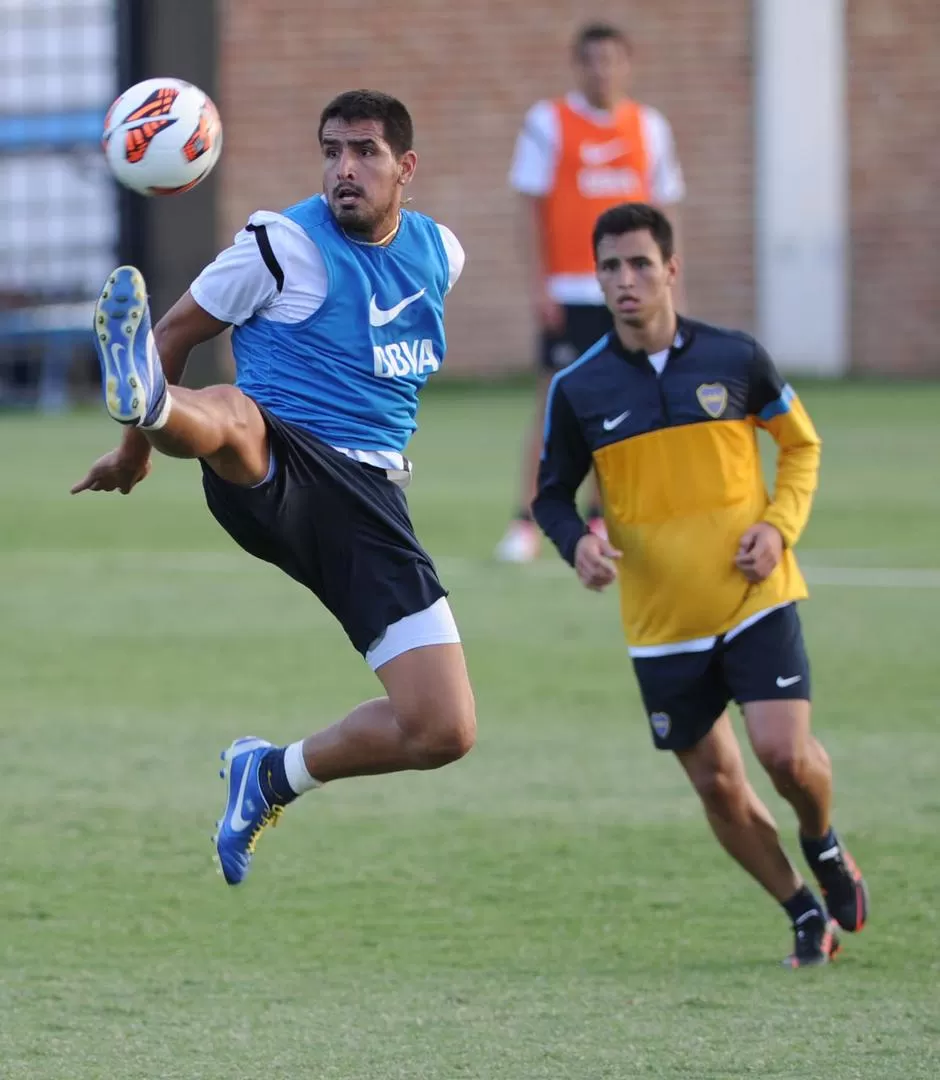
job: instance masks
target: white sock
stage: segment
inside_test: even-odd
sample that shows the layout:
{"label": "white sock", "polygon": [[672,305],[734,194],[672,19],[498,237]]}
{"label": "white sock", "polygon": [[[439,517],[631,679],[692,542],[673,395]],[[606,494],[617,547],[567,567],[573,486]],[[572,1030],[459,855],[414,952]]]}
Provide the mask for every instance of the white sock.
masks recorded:
{"label": "white sock", "polygon": [[289,745],[285,751],[284,764],[287,781],[292,790],[298,795],[323,785],[311,776],[305,764],[303,752],[303,740]]}
{"label": "white sock", "polygon": [[141,430],[149,431],[158,430],[164,427],[168,421],[172,405],[172,400],[170,392],[168,387],[159,415],[151,424],[142,424],[138,425]]}

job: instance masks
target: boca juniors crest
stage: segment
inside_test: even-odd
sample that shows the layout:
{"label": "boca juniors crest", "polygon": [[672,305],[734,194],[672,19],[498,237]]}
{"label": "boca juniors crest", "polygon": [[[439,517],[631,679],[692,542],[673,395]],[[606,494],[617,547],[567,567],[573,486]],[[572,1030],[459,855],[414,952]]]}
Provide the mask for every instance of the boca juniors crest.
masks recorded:
{"label": "boca juniors crest", "polygon": [[661,739],[666,739],[670,732],[672,725],[670,715],[664,712],[653,712],[649,718],[652,727],[657,736]]}
{"label": "boca juniors crest", "polygon": [[724,413],[728,404],[728,389],[720,383],[707,383],[699,386],[696,392],[697,399],[705,412],[713,419],[719,419]]}

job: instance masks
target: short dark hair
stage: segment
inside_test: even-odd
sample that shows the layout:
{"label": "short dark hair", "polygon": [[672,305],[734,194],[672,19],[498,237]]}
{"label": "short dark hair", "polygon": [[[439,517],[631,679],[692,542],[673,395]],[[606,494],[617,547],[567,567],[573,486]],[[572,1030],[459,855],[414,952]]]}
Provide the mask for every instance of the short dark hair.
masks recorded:
{"label": "short dark hair", "polygon": [[595,259],[600,241],[607,236],[617,236],[644,230],[649,231],[660,250],[664,261],[668,261],[675,252],[673,228],[667,216],[660,210],[646,203],[632,202],[618,205],[609,209],[600,215],[595,224],[592,240]]}
{"label": "short dark hair", "polygon": [[591,43],[603,41],[614,41],[621,45],[628,54],[632,54],[632,43],[626,33],[611,24],[597,22],[583,25],[577,32],[572,43],[572,51],[576,59],[582,59],[586,48]]}
{"label": "short dark hair", "polygon": [[365,120],[376,120],[382,123],[384,137],[395,156],[400,158],[404,153],[413,149],[414,131],[412,119],[405,105],[395,97],[379,91],[361,89],[342,92],[328,103],[321,113],[318,131],[318,141],[322,142],[322,135],[325,124],[330,120],[338,119],[348,123]]}

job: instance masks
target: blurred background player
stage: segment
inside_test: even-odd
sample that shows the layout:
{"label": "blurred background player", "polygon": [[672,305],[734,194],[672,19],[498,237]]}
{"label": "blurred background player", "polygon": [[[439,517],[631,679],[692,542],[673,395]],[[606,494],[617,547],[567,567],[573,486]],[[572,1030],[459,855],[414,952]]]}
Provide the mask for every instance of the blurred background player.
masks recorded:
{"label": "blurred background player", "polygon": [[[807,523],[818,478],[821,440],[793,389],[782,381],[766,351],[751,336],[677,318],[671,293],[678,267],[669,220],[652,206],[630,204],[608,210],[593,230],[598,277],[613,318],[615,330],[552,381],[534,517],[587,587],[599,591],[619,577],[623,625],[656,747],[675,752],[700,798],[720,844],[783,906],[795,929],[795,948],[787,962],[794,967],[826,963],[840,946],[831,918],[849,932],[862,930],[869,904],[862,876],[831,827],[832,769],[827,753],[810,731],[810,673],[796,603],[808,594],[792,550]],[[740,705],[754,752],[798,817],[802,850],[825,894],[825,906],[803,881],[781,846],[774,820],[749,783],[727,709],[732,699]],[[599,477],[610,539],[590,532],[575,508],[576,491],[593,464]],[[765,492],[756,428],[767,429],[779,447],[774,497]]]}
{"label": "blurred background player", "polygon": [[[225,881],[235,886],[246,876],[258,836],[297,796],[332,779],[443,766],[465,755],[475,740],[475,709],[459,634],[433,564],[414,534],[403,489],[412,471],[403,451],[415,427],[418,391],[444,357],[443,300],[463,268],[464,254],[453,233],[422,214],[401,210],[402,198],[417,166],[411,117],[401,101],[379,92],[352,91],[338,96],[323,110],[318,133],[323,165],[322,191],[280,213],[259,212],[151,331],[145,285],[137,269],[122,266],[110,276],[96,308],[95,327],[106,403],[111,416],[126,426],[120,447],[100,459],[72,491],[129,491],[149,473],[151,451],[200,461],[207,505],[215,518],[244,550],[275,565],[312,591],[334,616],[382,683],[386,695],[363,703],[336,724],[283,748],[254,737],[238,738],[223,755],[228,765],[228,797],[215,842]],[[231,326],[238,383],[193,390],[179,386],[190,350]]]}
{"label": "blurred background player", "polygon": [[[669,123],[661,113],[626,96],[631,74],[632,45],[624,33],[611,25],[596,23],[584,26],[573,40],[572,55],[577,89],[559,99],[538,101],[529,111],[517,140],[509,183],[519,195],[524,254],[540,333],[536,414],[524,448],[519,510],[496,549],[497,559],[522,563],[537,557],[541,540],[530,514],[541,447],[545,396],[552,375],[572,362],[611,328],[610,317],[594,273],[591,233],[599,213],[624,201],[647,201],[667,211],[677,232],[678,205],[684,196],[684,183]],[[595,480],[590,480],[589,527],[604,530]]]}

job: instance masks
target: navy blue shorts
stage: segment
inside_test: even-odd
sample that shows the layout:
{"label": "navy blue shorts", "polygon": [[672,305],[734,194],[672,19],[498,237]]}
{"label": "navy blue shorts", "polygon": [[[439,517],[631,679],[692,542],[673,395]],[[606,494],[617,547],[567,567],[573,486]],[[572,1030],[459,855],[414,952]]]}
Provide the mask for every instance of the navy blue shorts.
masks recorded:
{"label": "navy blue shorts", "polygon": [[280,420],[259,406],[267,425],[275,469],[273,477],[258,487],[245,487],[225,481],[202,461],[204,491],[209,510],[225,530],[246,552],[275,565],[310,590],[339,621],[355,648],[364,655],[391,624],[427,608],[447,594],[439,581],[434,565],[414,534],[405,495],[382,469],[351,460],[303,429]]}
{"label": "navy blue shorts", "polygon": [[690,749],[708,733],[732,700],[740,705],[755,701],[774,700],[811,700],[810,668],[796,605],[791,604],[770,613],[728,640],[719,637],[709,651],[681,653],[662,657],[632,659],[650,724],[655,746],[659,749],[677,751]]}
{"label": "navy blue shorts", "polygon": [[564,326],[558,331],[543,330],[541,334],[539,364],[542,370],[553,373],[566,367],[595,344],[599,339],[612,330],[613,324],[609,310],[603,305],[563,305]]}

